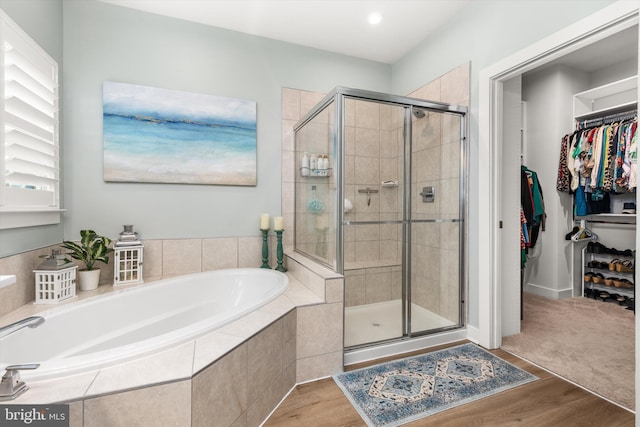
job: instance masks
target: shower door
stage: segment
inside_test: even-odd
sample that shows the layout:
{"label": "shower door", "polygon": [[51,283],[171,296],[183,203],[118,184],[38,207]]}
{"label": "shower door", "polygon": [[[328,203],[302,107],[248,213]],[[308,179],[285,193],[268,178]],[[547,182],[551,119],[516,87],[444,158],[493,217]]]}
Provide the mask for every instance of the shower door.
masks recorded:
{"label": "shower door", "polygon": [[442,330],[462,326],[462,272],[463,198],[462,115],[413,108],[409,159],[410,169],[410,180],[405,217],[407,221],[406,234],[408,257],[405,272],[408,284],[408,335],[415,335],[434,330]]}
{"label": "shower door", "polygon": [[345,97],[343,132],[343,183],[344,211],[342,219],[343,271],[345,278],[345,348],[354,348],[462,326],[461,240],[463,223],[462,196],[462,115],[413,105]]}

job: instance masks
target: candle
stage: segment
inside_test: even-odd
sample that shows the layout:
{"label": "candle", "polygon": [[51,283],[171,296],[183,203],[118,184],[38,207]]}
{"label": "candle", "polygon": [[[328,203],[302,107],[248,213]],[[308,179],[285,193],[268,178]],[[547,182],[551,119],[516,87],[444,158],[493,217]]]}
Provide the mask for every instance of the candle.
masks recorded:
{"label": "candle", "polygon": [[261,216],[260,227],[261,230],[268,230],[270,227],[270,218],[269,214],[265,213],[264,212]]}
{"label": "candle", "polygon": [[274,218],[274,230],[277,231],[282,231],[283,229],[283,217],[279,216]]}

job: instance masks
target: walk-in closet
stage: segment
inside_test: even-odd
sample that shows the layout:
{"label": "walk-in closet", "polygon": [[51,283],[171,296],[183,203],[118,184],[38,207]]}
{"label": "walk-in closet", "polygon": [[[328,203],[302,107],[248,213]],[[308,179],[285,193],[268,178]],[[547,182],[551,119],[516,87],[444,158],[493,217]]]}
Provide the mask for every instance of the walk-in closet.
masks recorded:
{"label": "walk-in closet", "polygon": [[[503,154],[513,162],[519,156],[520,165],[503,164],[503,180],[509,172],[517,185],[516,175],[520,173],[520,289],[512,283],[513,294],[520,294],[520,322],[503,316],[503,348],[530,359],[630,409],[634,409],[634,356],[636,232],[638,53],[638,26],[635,25],[522,75],[505,85],[505,93],[520,95],[517,113],[505,113],[506,127],[515,130],[507,135],[519,137],[504,141]],[[629,384],[623,384],[624,378],[606,377],[626,371]],[[515,311],[517,307],[503,307],[503,312]],[[599,329],[604,323],[608,326],[604,332]],[[562,346],[562,352],[551,351]],[[607,385],[599,389],[598,383]]]}

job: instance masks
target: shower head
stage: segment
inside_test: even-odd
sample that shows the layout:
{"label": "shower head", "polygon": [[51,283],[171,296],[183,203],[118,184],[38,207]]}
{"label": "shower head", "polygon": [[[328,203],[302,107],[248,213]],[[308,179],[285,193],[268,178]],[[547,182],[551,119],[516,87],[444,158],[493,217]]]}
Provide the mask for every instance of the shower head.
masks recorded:
{"label": "shower head", "polygon": [[415,117],[419,119],[424,118],[426,114],[424,110],[422,109],[417,108],[413,108],[413,110],[412,110]]}

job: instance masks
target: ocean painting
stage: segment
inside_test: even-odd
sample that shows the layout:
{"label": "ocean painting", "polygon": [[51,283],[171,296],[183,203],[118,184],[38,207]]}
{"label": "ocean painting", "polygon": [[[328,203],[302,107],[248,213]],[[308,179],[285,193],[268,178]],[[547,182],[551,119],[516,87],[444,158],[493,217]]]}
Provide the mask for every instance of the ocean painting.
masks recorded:
{"label": "ocean painting", "polygon": [[138,85],[105,81],[103,88],[104,181],[112,182],[136,182],[256,186],[256,102]]}

